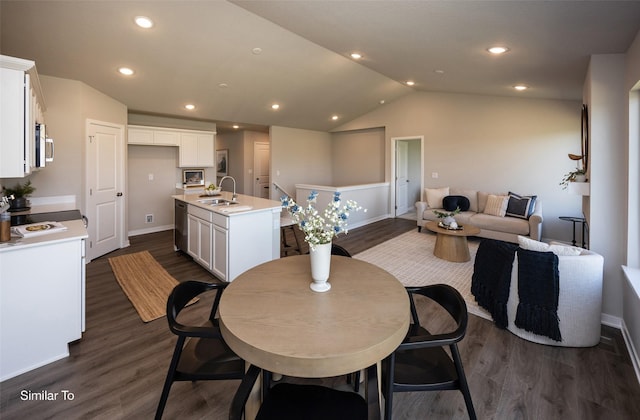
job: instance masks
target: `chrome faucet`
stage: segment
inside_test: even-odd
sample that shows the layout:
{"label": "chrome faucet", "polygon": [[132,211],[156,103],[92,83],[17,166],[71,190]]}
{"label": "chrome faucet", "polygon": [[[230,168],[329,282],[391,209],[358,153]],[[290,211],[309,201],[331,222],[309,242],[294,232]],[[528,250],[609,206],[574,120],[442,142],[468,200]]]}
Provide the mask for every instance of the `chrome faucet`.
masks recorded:
{"label": "chrome faucet", "polygon": [[225,179],[231,179],[233,182],[233,190],[232,201],[237,201],[236,186],[236,181],[233,177],[229,176],[225,176],[219,181],[218,186],[218,187],[222,188],[222,184]]}

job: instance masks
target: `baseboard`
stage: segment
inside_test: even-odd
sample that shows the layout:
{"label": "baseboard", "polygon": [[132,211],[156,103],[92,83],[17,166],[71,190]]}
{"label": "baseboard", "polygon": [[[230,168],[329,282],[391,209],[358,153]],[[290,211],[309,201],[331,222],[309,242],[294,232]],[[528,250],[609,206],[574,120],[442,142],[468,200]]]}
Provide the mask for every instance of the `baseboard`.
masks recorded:
{"label": "baseboard", "polygon": [[640,355],[637,350],[634,346],[631,337],[623,319],[622,321],[622,334],[628,350],[639,384],[640,384]]}
{"label": "baseboard", "polygon": [[621,318],[611,315],[603,313],[601,313],[601,324],[602,324],[618,329],[622,329],[622,322],[623,322]]}
{"label": "baseboard", "polygon": [[169,230],[173,230],[175,225],[171,225],[157,226],[149,228],[133,230],[128,232],[128,236],[136,236],[146,234],[159,232]]}
{"label": "baseboard", "polygon": [[639,383],[640,383],[640,354],[634,346],[629,332],[622,318],[603,313],[601,315],[601,324],[609,326],[621,330],[622,335],[624,340]]}

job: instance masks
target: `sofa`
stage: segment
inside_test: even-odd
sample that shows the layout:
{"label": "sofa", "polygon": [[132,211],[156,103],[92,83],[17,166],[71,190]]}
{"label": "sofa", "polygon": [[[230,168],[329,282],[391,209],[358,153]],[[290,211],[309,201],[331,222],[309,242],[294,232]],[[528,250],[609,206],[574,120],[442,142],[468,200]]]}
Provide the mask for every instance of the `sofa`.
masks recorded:
{"label": "sofa", "polygon": [[[538,197],[530,195],[522,195],[511,192],[504,194],[495,194],[469,189],[442,187],[444,188],[425,188],[425,201],[416,202],[418,232],[430,221],[438,221],[439,219],[434,210],[443,213],[452,211],[451,203],[460,207],[461,211],[453,217],[459,225],[472,224],[480,229],[479,237],[499,240],[518,244],[518,235],[540,241],[542,234],[542,202]],[[447,209],[445,204],[450,204]]]}

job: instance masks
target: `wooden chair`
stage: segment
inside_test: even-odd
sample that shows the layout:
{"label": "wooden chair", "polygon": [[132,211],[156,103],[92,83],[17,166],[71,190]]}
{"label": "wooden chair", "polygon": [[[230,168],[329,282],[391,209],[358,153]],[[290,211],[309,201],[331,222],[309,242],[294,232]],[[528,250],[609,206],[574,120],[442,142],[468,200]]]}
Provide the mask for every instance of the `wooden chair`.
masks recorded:
{"label": "wooden chair", "polygon": [[[385,399],[385,420],[392,419],[393,392],[439,391],[444,390],[461,390],[470,419],[476,420],[476,416],[466,378],[457,345],[466,333],[468,315],[465,301],[457,290],[450,286],[442,284],[420,287],[408,287],[412,320],[407,336],[395,352],[382,362],[382,386]],[[427,297],[444,308],[456,323],[455,330],[433,334],[421,325],[415,302],[415,294]],[[444,350],[445,345],[449,347],[451,356]]]}
{"label": "wooden chair", "polygon": [[[156,420],[161,419],[173,381],[189,381],[243,379],[245,370],[245,363],[224,342],[218,326],[218,321],[215,317],[222,293],[227,284],[215,284],[196,281],[187,281],[176,285],[169,297],[167,303],[167,319],[170,331],[178,336],[176,344],[155,416]],[[212,290],[216,291],[209,319],[204,325],[196,326],[182,324],[177,319],[178,315],[191,300],[202,293]]]}
{"label": "wooden chair", "polygon": [[319,385],[311,385],[287,383],[279,383],[271,387],[270,372],[262,371],[258,366],[251,365],[248,370],[233,399],[229,415],[229,420],[242,420],[245,406],[252,389],[261,372],[263,372],[262,389],[262,403],[256,416],[256,420],[355,420],[380,419],[380,409],[378,392],[377,369],[375,364],[366,370],[366,399],[359,394],[354,392],[338,390]]}

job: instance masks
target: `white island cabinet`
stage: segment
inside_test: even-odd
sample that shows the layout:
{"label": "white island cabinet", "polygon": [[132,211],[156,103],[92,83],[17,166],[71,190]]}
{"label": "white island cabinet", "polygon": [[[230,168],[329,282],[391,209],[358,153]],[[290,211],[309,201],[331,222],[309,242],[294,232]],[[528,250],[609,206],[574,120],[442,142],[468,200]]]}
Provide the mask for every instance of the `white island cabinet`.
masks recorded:
{"label": "white island cabinet", "polygon": [[[207,201],[208,197],[203,197],[196,195],[176,195],[172,198],[187,203],[187,221],[188,243],[186,251],[197,262],[221,280],[229,282],[245,271],[257,265],[280,257],[280,219],[281,205],[279,201],[270,200],[238,194],[237,203],[227,206],[212,206]],[[209,197],[231,200],[231,193],[223,192],[221,197]]]}
{"label": "white island cabinet", "polygon": [[0,243],[0,382],[70,355],[68,344],[81,338],[85,325],[85,243],[87,232],[81,220],[62,222],[67,227],[66,231],[39,236],[27,239],[13,239],[8,243]]}

